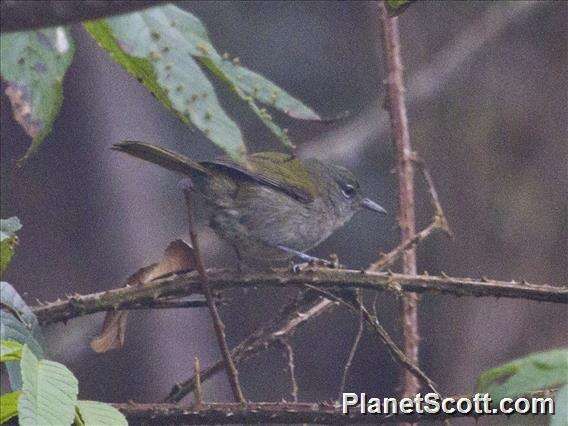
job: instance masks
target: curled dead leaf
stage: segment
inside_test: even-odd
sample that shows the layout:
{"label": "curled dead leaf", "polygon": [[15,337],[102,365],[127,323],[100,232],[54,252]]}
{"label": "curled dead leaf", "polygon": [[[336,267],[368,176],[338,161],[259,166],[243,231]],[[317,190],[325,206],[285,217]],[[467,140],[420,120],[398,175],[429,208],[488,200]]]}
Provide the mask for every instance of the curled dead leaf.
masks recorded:
{"label": "curled dead leaf", "polygon": [[32,139],[37,137],[40,133],[43,127],[41,120],[33,119],[31,97],[25,86],[12,82],[8,82],[5,92],[11,103],[15,120],[23,127],[26,132]]}
{"label": "curled dead leaf", "polygon": [[[181,239],[178,239],[171,242],[166,249],[163,258],[159,263],[155,263],[140,269],[127,279],[126,286],[143,285],[156,279],[163,278],[175,273],[188,272],[194,268],[193,255],[193,248]],[[112,349],[118,349],[122,347],[124,342],[128,311],[111,311],[106,314],[100,336],[91,341],[90,346],[95,352],[102,353]]]}

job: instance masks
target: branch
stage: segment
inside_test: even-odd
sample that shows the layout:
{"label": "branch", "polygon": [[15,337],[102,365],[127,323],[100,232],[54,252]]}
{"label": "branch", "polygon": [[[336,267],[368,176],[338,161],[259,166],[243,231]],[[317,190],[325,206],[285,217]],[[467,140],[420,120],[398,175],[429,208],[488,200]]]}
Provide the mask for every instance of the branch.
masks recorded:
{"label": "branch", "polygon": [[382,327],[377,318],[372,316],[368,310],[357,300],[355,303],[349,302],[345,299],[337,296],[331,292],[320,289],[314,286],[307,285],[307,287],[320,292],[330,299],[335,300],[342,305],[359,315],[362,314],[365,321],[375,332],[380,341],[386,346],[393,360],[402,366],[418,380],[421,380],[425,385],[429,387],[432,392],[440,394],[437,390],[433,381],[418,367],[417,363],[409,358],[396,344],[392,339],[387,331]]}
{"label": "branch", "polygon": [[295,372],[295,361],[293,348],[287,338],[281,338],[280,343],[283,349],[287,363],[289,375],[290,375],[292,402],[297,403],[299,399],[299,388]]}
{"label": "branch", "polygon": [[193,248],[193,256],[198,273],[201,280],[201,289],[205,296],[212,319],[216,336],[221,353],[224,359],[224,364],[234,397],[236,402],[243,404],[246,403],[240,384],[238,376],[238,372],[232,359],[225,335],[225,327],[218,312],[209,282],[208,275],[203,263],[200,251],[198,237],[194,230],[195,229],[193,221],[191,195],[191,190],[187,188],[184,192],[188,217],[189,232]]}
{"label": "branch", "polygon": [[[517,1],[504,4],[498,2],[488,7],[481,17],[454,38],[448,41],[443,49],[433,54],[429,63],[423,65],[408,79],[407,90],[408,97],[407,102],[415,107],[424,103],[437,96],[446,85],[467,63],[493,41],[501,35],[509,25],[519,22],[533,12],[552,3],[541,1]],[[348,124],[303,144],[298,148],[302,155],[307,156],[316,155],[320,158],[333,159],[342,159],[347,156],[356,158],[366,146],[379,140],[384,140],[389,127],[386,113],[382,113],[380,103],[366,108],[366,110]],[[380,114],[379,121],[375,118]],[[320,149],[325,145],[325,151]]]}
{"label": "branch", "polygon": [[361,309],[359,316],[358,327],[356,335],[354,339],[347,359],[344,366],[342,375],[341,380],[339,392],[339,396],[340,398],[345,391],[350,369],[353,361],[361,339],[364,331],[364,315]]}
{"label": "branch", "polygon": [[[347,415],[343,414],[331,404],[311,403],[263,402],[259,403],[249,403],[244,410],[240,404],[230,403],[212,403],[204,404],[199,408],[189,405],[180,405],[167,403],[157,404],[112,404],[126,416],[129,423],[151,425],[176,424],[294,424],[344,424],[393,423],[418,419],[418,415],[396,416],[390,416],[361,414],[356,410]],[[430,417],[434,420],[445,418],[441,416]]]}
{"label": "branch", "polygon": [[[285,286],[302,288],[306,284],[316,285],[321,288],[340,289],[362,288],[381,292],[394,290],[414,293],[447,294],[457,296],[499,297],[568,304],[568,286],[537,285],[524,282],[463,278],[445,276],[409,275],[387,272],[366,272],[359,270],[314,268],[296,273],[286,268],[277,268],[270,271],[242,274],[230,270],[216,269],[208,269],[209,283],[213,291],[220,291],[233,288],[281,287]],[[123,309],[123,306],[146,305],[151,308],[151,304],[163,298],[184,297],[200,292],[200,280],[195,271],[156,280],[142,286],[123,287],[111,290],[85,295],[74,295],[65,300],[34,306],[33,310],[42,325],[66,320],[103,311]]]}
{"label": "branch", "polygon": [[[414,189],[414,171],[413,154],[410,142],[409,130],[404,93],[403,69],[398,24],[398,18],[389,16],[385,0],[379,3],[380,18],[383,34],[383,50],[388,72],[387,84],[388,98],[388,105],[394,142],[396,159],[396,171],[398,179],[399,193],[399,208],[398,219],[401,235],[401,241],[410,241],[416,233],[415,224]],[[418,321],[418,302],[419,298],[417,294],[409,294],[402,297],[403,346],[405,354],[414,364],[418,364],[418,352],[420,339]],[[402,271],[406,274],[416,274],[416,251],[413,244],[402,253]],[[417,377],[406,370],[403,377],[402,395],[412,395],[417,393],[420,387]]]}
{"label": "branch", "polygon": [[[348,414],[343,414],[340,407],[332,403],[300,403],[278,402],[247,403],[244,408],[241,404],[233,403],[204,403],[199,406],[164,403],[147,404],[125,403],[112,405],[123,413],[131,424],[159,425],[170,424],[294,424],[302,423],[315,424],[371,424],[430,422],[440,422],[454,418],[467,417],[476,419],[490,414],[484,413],[473,413],[463,414],[457,410],[451,414],[442,413],[438,414],[361,414],[358,407],[353,408]],[[552,397],[554,389],[530,392],[522,397]],[[450,398],[457,400],[464,397],[471,399],[473,395],[454,395]]]}
{"label": "branch", "polygon": [[430,202],[434,212],[431,224],[416,234],[410,239],[404,242],[386,254],[381,254],[378,260],[368,267],[368,271],[378,271],[382,270],[386,267],[394,264],[405,251],[416,246],[427,238],[436,231],[442,231],[451,237],[453,236],[443,210],[432,178],[425,164],[415,153],[413,160],[417,164],[426,183],[430,197]]}
{"label": "branch", "polygon": [[137,1],[125,0],[60,0],[38,1],[5,0],[0,3],[0,27],[2,32],[23,31],[45,27],[64,25],[137,11],[151,6],[155,6],[161,3],[166,3],[162,0],[141,0]]}
{"label": "branch", "polygon": [[[235,363],[238,364],[260,352],[281,343],[282,339],[290,337],[295,331],[299,327],[308,321],[320,315],[336,304],[328,299],[320,297],[314,300],[292,303],[285,307],[280,314],[278,319],[259,328],[233,349],[231,355]],[[178,402],[191,392],[195,390],[197,383],[195,375],[184,382],[174,385],[168,396],[165,398],[165,402]],[[222,370],[224,365],[224,361],[220,360],[205,370],[201,372],[201,380],[206,381]]]}

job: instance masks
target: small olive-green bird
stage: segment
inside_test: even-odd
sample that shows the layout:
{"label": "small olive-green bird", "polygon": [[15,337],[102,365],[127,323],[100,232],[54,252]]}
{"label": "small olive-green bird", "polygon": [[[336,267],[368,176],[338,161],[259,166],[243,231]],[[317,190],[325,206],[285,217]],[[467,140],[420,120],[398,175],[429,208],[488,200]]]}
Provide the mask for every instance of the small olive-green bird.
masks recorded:
{"label": "small olive-green bird", "polygon": [[207,215],[210,227],[223,239],[229,242],[236,250],[239,260],[249,265],[284,261],[296,257],[304,261],[318,260],[304,253],[319,244],[347,222],[360,209],[364,208],[383,214],[387,213],[381,206],[362,195],[359,184],[353,174],[345,168],[325,163],[315,159],[301,160],[288,154],[272,152],[262,152],[246,156],[242,162],[237,162],[225,156],[213,161],[196,161],[163,148],[140,142],[126,141],[115,145],[114,149],[190,177],[190,188],[202,196],[209,207]]}

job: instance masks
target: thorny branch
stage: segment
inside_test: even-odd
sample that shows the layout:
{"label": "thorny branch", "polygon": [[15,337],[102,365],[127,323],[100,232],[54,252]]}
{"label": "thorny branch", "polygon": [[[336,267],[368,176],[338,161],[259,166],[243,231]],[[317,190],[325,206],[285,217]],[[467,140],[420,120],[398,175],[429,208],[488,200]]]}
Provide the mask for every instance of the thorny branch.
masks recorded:
{"label": "thorny branch", "polygon": [[[418,293],[445,294],[457,296],[500,297],[566,304],[568,300],[568,285],[538,285],[525,282],[492,280],[487,278],[476,279],[451,277],[446,275],[437,276],[421,275],[408,275],[389,272],[367,272],[359,270],[315,268],[296,273],[286,268],[276,268],[270,271],[253,273],[243,275],[230,270],[216,269],[208,269],[209,283],[213,291],[218,292],[233,288],[281,287],[288,286],[301,288],[306,284],[316,285],[321,288],[340,289],[362,288],[379,292],[396,291]],[[199,276],[194,272],[190,272],[156,280],[142,286],[122,287],[106,291],[85,295],[75,295],[63,300],[33,306],[32,309],[42,324],[67,321],[74,318],[99,312],[122,309],[122,306],[145,305],[151,308],[152,304],[165,298],[185,297],[201,292]]]}
{"label": "thorny branch", "polygon": [[[410,142],[409,129],[404,92],[403,71],[399,32],[398,27],[398,18],[389,16],[386,3],[383,1],[378,4],[383,36],[383,50],[388,72],[387,84],[388,100],[388,106],[395,149],[396,161],[396,171],[398,179],[399,193],[399,204],[398,221],[403,242],[410,240],[415,237],[414,174],[413,154]],[[419,298],[417,294],[406,294],[402,298],[403,347],[406,354],[413,364],[417,364],[420,338],[418,324],[418,304]],[[413,245],[402,252],[402,271],[406,274],[416,274],[416,251]],[[415,375],[409,374],[408,370],[403,373],[402,394],[407,395],[417,394],[420,385]]]}
{"label": "thorny branch", "polygon": [[218,343],[225,362],[224,363],[231,388],[236,402],[243,404],[246,403],[239,381],[238,372],[232,359],[225,335],[225,327],[221,319],[216,306],[214,297],[210,286],[207,272],[204,266],[200,252],[198,237],[194,230],[192,210],[191,193],[187,188],[184,192],[188,217],[189,232],[193,248],[193,252],[194,262],[201,281],[201,289],[205,296],[212,319]]}
{"label": "thorny branch", "polygon": [[[453,414],[444,413],[423,415],[416,413],[410,415],[400,414],[361,414],[360,409],[356,408],[350,410],[348,414],[343,414],[340,407],[332,403],[300,403],[278,402],[247,403],[244,408],[241,404],[231,403],[204,403],[200,406],[167,403],[147,404],[127,403],[112,405],[124,414],[129,422],[134,423],[142,422],[146,425],[181,424],[265,424],[269,423],[288,424],[306,423],[311,424],[399,424],[403,422],[440,422],[454,418],[463,417],[477,418],[490,413],[474,413],[464,414],[456,410]],[[532,392],[522,397],[552,397],[554,389]],[[455,400],[464,397],[472,398],[472,395],[452,395]]]}

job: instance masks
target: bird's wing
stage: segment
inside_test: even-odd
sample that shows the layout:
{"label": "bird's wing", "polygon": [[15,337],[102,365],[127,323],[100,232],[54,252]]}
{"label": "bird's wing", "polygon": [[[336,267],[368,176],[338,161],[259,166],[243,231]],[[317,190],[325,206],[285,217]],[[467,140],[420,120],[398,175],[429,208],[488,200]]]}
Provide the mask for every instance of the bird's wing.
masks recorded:
{"label": "bird's wing", "polygon": [[303,203],[312,203],[317,195],[317,188],[313,181],[304,164],[298,159],[288,154],[271,152],[269,153],[258,153],[247,156],[247,161],[242,163],[234,161],[226,156],[213,161],[206,161],[199,163],[208,168],[226,172],[232,174],[237,174],[243,177],[274,188],[283,192]]}

